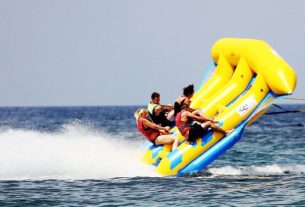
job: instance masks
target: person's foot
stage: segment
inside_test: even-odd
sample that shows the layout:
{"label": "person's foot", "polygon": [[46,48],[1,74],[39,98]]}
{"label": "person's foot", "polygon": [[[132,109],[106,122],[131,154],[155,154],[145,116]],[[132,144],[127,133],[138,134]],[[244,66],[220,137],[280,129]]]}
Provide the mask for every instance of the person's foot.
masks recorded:
{"label": "person's foot", "polygon": [[227,135],[231,134],[234,130],[234,128],[230,130],[226,130],[225,136],[226,135]]}

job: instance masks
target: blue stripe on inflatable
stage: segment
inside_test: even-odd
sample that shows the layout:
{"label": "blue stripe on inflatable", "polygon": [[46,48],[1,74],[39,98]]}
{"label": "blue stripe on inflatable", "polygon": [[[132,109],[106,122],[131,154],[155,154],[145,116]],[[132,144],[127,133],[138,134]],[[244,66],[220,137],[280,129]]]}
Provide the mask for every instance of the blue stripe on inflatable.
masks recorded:
{"label": "blue stripe on inflatable", "polygon": [[208,142],[212,140],[212,136],[213,132],[212,130],[209,130],[206,135],[204,135],[202,139],[201,146],[203,146],[207,144]]}
{"label": "blue stripe on inflatable", "polygon": [[[176,167],[176,166],[182,162],[182,157],[183,155],[181,151],[177,149],[175,149],[175,150],[171,152],[166,155],[167,159],[169,160],[171,164],[170,169],[172,169]],[[186,150],[194,146],[190,144],[190,145],[185,146],[184,150],[185,149]]]}
{"label": "blue stripe on inflatable", "polygon": [[172,169],[176,167],[176,166],[182,162],[182,155],[181,151],[177,151],[176,153],[169,153],[175,155],[171,157],[170,156],[170,160],[172,160],[171,162],[170,169]]}
{"label": "blue stripe on inflatable", "polygon": [[153,147],[150,147],[151,152],[152,150],[152,158],[158,157],[157,156],[162,149],[163,149],[163,146],[152,146]]}
{"label": "blue stripe on inflatable", "polygon": [[158,158],[154,164],[152,164],[153,166],[157,167],[161,160],[161,158]]}
{"label": "blue stripe on inflatable", "polygon": [[151,142],[147,141],[146,140],[141,149],[142,153],[143,153],[148,149],[151,147],[153,147],[153,144]]}
{"label": "blue stripe on inflatable", "polygon": [[201,80],[199,84],[196,86],[196,90],[194,91],[198,91],[204,83],[205,83],[208,76],[211,72],[215,69],[216,65],[214,61],[215,60],[212,60],[207,67],[206,67]]}

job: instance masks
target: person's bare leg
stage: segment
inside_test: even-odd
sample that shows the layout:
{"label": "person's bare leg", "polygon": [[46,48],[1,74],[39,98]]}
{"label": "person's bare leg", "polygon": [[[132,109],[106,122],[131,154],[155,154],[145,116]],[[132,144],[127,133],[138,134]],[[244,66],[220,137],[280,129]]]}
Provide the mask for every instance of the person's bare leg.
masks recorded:
{"label": "person's bare leg", "polygon": [[204,115],[205,114],[200,111],[200,110],[196,110],[192,112],[193,114],[201,117],[207,121],[208,120],[210,120],[210,118]]}
{"label": "person's bare leg", "polygon": [[164,144],[173,144],[172,146],[172,150],[176,149],[179,143],[179,139],[171,136],[172,135],[161,135],[159,136],[158,136],[155,142],[157,145]]}
{"label": "person's bare leg", "polygon": [[176,136],[174,142],[172,146],[172,150],[174,150],[178,147],[179,143],[179,138],[177,137]]}
{"label": "person's bare leg", "polygon": [[220,127],[217,125],[209,121],[209,122],[204,123],[205,128],[206,127],[210,127],[212,130],[224,133],[226,135],[230,134],[234,129],[229,130],[225,130]]}

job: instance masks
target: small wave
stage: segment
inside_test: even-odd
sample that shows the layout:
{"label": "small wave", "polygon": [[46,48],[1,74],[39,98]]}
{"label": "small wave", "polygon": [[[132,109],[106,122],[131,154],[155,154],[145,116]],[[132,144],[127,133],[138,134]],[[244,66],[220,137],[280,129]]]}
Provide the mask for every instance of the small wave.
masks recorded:
{"label": "small wave", "polygon": [[139,147],[139,143],[120,137],[115,136],[97,131],[89,127],[84,126],[79,123],[72,123],[74,124],[65,125],[61,131],[56,133],[46,133],[33,130],[26,130],[8,129],[0,131],[0,164],[1,168],[0,175],[0,180],[43,179],[100,179],[118,177],[151,176],[155,176],[154,170],[140,162]]}
{"label": "small wave", "polygon": [[295,174],[300,174],[300,175],[305,173],[305,165],[279,165],[273,164],[275,165],[254,166],[238,167],[227,166],[207,169],[207,172],[213,175],[239,175],[258,176],[270,176],[274,175]]}

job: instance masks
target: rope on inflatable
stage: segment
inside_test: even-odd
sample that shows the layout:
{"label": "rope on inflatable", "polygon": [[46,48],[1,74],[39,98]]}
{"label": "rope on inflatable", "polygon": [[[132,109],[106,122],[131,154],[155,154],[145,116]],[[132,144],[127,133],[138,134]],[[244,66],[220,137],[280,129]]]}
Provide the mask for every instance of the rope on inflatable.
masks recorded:
{"label": "rope on inflatable", "polygon": [[[305,111],[305,110],[288,110],[276,104],[271,104],[274,106],[284,111],[274,112],[270,112],[264,114],[270,115],[277,114],[292,113],[304,113]],[[287,97],[286,99],[288,99]]]}

